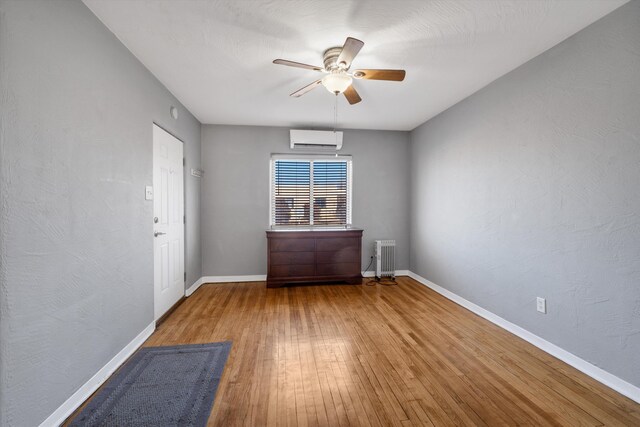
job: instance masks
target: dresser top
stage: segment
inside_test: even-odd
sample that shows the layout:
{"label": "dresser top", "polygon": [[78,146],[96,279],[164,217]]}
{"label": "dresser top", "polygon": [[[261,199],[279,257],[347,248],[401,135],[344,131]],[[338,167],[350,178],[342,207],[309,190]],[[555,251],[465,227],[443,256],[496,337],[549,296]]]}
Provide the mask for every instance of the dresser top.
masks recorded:
{"label": "dresser top", "polygon": [[267,230],[266,234],[268,238],[284,238],[288,239],[293,238],[336,238],[359,237],[363,235],[363,230],[358,228],[337,228],[303,227],[299,229],[289,229]]}
{"label": "dresser top", "polygon": [[311,226],[309,227],[298,227],[275,229],[268,229],[267,232],[279,233],[304,232],[340,232],[359,231],[363,231],[363,229],[355,227],[343,228],[345,227],[317,227]]}

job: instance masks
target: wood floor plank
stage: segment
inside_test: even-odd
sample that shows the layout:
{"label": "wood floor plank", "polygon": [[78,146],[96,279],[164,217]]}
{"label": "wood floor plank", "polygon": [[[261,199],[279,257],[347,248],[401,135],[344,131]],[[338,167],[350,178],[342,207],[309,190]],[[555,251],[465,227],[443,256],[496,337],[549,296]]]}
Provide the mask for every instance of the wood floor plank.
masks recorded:
{"label": "wood floor plank", "polygon": [[606,387],[530,344],[448,300],[411,279],[402,276],[397,286],[327,285],[266,289],[264,282],[212,284],[204,285],[173,312],[146,342],[145,346],[232,341],[232,349],[220,383],[208,426],[448,426],[452,425],[611,426],[640,426],[640,405]]}

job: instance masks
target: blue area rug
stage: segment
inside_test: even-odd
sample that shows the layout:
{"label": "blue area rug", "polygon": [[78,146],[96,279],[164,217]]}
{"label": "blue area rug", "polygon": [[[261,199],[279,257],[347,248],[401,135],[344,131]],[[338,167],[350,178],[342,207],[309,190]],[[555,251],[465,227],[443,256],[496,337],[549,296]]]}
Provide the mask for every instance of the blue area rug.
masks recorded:
{"label": "blue area rug", "polygon": [[231,348],[231,342],[204,344],[142,348],[127,361],[69,425],[75,426],[205,426],[211,411],[219,382]]}

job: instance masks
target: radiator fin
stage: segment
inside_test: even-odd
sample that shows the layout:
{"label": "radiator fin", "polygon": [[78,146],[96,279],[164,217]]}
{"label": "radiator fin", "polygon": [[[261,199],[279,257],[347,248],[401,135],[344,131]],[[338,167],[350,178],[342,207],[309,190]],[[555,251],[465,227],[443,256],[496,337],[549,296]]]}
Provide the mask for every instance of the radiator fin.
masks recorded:
{"label": "radiator fin", "polygon": [[374,243],[374,250],[376,262],[376,277],[380,278],[383,277],[395,277],[395,248],[396,244],[395,240],[376,240]]}

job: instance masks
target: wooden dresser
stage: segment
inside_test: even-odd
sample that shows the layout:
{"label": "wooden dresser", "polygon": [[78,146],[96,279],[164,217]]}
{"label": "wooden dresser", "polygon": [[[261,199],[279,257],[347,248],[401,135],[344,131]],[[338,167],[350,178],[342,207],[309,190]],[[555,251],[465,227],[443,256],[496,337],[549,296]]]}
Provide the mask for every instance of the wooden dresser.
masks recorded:
{"label": "wooden dresser", "polygon": [[363,229],[347,229],[331,231],[326,230],[302,231],[267,231],[268,247],[268,262],[267,287],[279,287],[286,284],[300,283],[335,282],[344,281],[354,284],[362,283],[361,268],[361,244]]}

